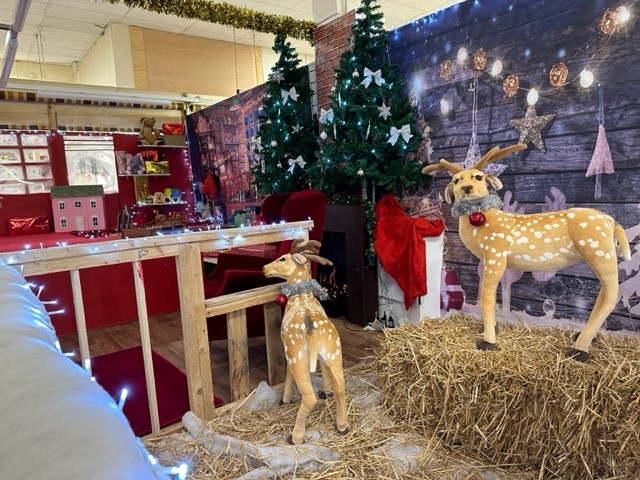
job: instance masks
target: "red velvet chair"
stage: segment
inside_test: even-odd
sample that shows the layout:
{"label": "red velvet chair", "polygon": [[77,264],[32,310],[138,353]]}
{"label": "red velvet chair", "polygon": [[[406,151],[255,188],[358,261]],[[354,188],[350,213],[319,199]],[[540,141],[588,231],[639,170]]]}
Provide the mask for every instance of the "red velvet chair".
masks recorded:
{"label": "red velvet chair", "polygon": [[[279,279],[267,279],[262,272],[262,267],[271,261],[271,258],[228,252],[222,252],[218,255],[216,269],[204,279],[205,299],[281,282]],[[309,239],[321,241],[325,223],[326,197],[322,192],[310,190],[286,194],[271,195],[264,200],[261,213],[266,224],[283,220],[289,222],[311,219],[315,225],[309,233]],[[247,329],[249,337],[264,336],[263,306],[257,306],[247,309]],[[209,340],[218,340],[227,338],[226,315],[207,318]],[[276,258],[290,250],[292,241],[282,241],[278,247]],[[311,266],[315,274],[315,263]]]}

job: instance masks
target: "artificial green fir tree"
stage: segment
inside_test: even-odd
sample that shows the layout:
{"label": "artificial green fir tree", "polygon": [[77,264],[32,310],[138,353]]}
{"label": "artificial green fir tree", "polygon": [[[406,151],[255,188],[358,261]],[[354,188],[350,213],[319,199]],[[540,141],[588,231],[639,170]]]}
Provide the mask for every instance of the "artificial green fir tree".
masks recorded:
{"label": "artificial green fir tree", "polygon": [[417,161],[415,153],[419,147],[421,135],[414,125],[417,119],[415,106],[410,103],[400,74],[396,65],[390,63],[388,53],[388,34],[383,27],[383,15],[376,0],[361,0],[352,29],[351,48],[343,53],[336,71],[335,87],[331,96],[331,109],[321,110],[320,121],[321,137],[320,158],[314,168],[312,183],[331,197],[341,200],[370,199],[375,185],[398,195],[411,190],[425,180],[420,173],[421,163]]}
{"label": "artificial green fir tree", "polygon": [[253,140],[253,151],[259,158],[258,164],[252,169],[258,191],[263,194],[298,191],[309,188],[309,169],[316,159],[318,145],[314,132],[314,124],[310,112],[311,89],[309,85],[307,69],[299,66],[301,62],[295,50],[284,36],[276,36],[273,48],[279,57],[270,74],[260,114],[258,134]]}

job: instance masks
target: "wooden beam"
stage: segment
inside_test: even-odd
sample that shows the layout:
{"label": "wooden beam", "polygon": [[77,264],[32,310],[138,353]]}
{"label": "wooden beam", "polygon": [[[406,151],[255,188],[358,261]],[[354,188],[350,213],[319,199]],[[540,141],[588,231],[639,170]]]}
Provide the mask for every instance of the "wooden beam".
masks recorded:
{"label": "wooden beam", "polygon": [[81,362],[82,367],[85,368],[85,361],[90,358],[85,312],[83,302],[80,274],[78,269],[72,269],[70,272],[72,291],[75,313],[76,325],[78,338]]}
{"label": "wooden beam", "polygon": [[242,309],[227,313],[227,325],[229,368],[231,393],[233,402],[242,399],[249,395],[250,391],[248,349],[248,341],[246,320],[246,310]]}
{"label": "wooden beam", "polygon": [[284,382],[286,369],[286,363],[284,353],[284,349],[281,336],[282,312],[281,307],[274,302],[264,304],[265,337],[268,373],[268,381],[271,386]]}
{"label": "wooden beam", "polygon": [[215,416],[214,397],[207,329],[204,305],[204,284],[201,261],[201,252],[198,244],[179,244],[179,256],[176,258],[182,323],[186,370],[188,383],[190,407],[194,414],[206,421],[212,420]]}
{"label": "wooden beam", "polygon": [[275,284],[235,293],[220,296],[205,300],[205,310],[207,318],[218,315],[222,315],[234,311],[244,309],[274,301],[281,290],[281,284]]}

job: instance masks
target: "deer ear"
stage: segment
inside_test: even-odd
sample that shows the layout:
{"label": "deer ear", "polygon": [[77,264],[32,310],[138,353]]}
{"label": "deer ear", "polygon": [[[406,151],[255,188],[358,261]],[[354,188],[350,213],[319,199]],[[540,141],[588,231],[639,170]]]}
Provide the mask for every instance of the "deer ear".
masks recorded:
{"label": "deer ear", "polygon": [[485,180],[489,186],[495,190],[500,190],[503,186],[502,182],[498,179],[500,178],[490,174],[486,174],[488,175],[485,175]]}
{"label": "deer ear", "polygon": [[307,262],[307,258],[303,255],[299,253],[294,253],[292,256],[293,259],[296,263],[301,264],[301,265],[306,263]]}
{"label": "deer ear", "polygon": [[454,198],[453,188],[454,186],[453,182],[450,182],[447,186],[444,193],[444,197],[446,202],[450,204],[453,202]]}

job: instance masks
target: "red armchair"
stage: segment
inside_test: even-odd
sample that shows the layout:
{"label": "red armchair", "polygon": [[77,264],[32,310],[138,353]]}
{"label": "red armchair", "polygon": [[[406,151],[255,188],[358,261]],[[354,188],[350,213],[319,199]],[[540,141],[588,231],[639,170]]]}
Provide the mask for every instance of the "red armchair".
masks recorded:
{"label": "red armchair", "polygon": [[[222,251],[218,256],[216,269],[204,279],[205,298],[209,298],[241,291],[279,282],[279,279],[267,279],[262,272],[262,267],[273,259],[256,256]],[[314,227],[309,233],[309,238],[321,241],[325,223],[326,198],[323,193],[313,190],[307,190],[288,194],[277,194],[271,195],[264,200],[261,212],[266,224],[283,220],[288,222],[301,221],[311,218],[314,223]],[[249,337],[264,336],[264,322],[262,305],[247,309],[247,329]],[[207,319],[209,336],[209,340],[225,339],[227,335],[226,316],[215,316]],[[289,251],[292,241],[285,241],[280,243],[275,258]]]}

